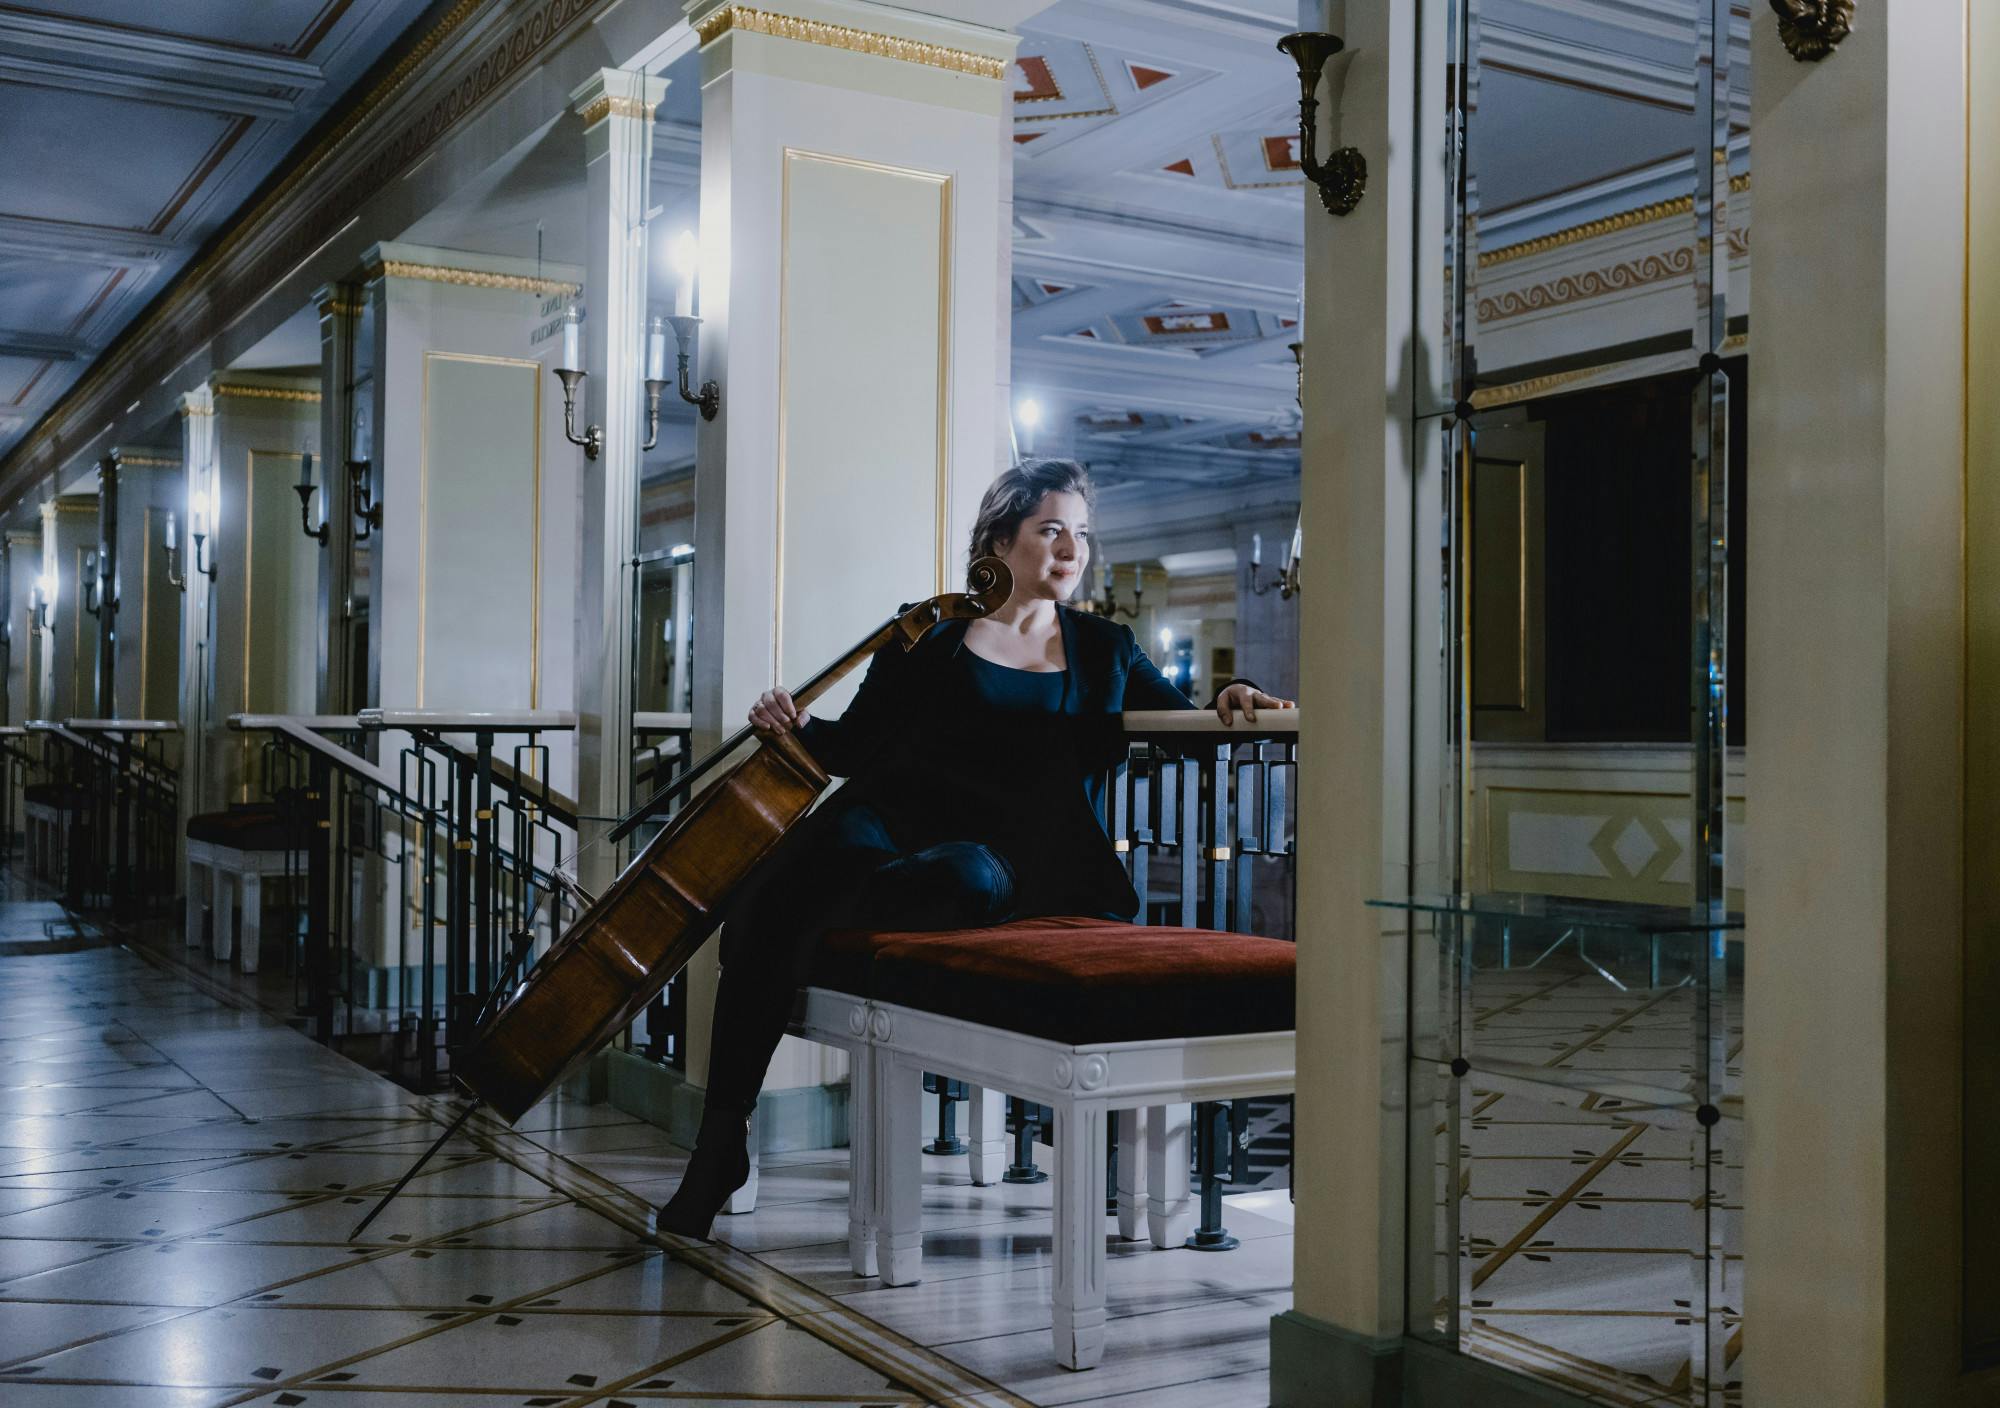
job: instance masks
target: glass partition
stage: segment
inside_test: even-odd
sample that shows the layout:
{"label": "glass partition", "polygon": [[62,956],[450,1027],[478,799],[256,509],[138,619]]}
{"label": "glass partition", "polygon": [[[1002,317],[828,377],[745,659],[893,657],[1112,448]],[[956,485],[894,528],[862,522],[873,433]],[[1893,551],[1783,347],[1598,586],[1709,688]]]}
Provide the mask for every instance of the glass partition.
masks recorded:
{"label": "glass partition", "polygon": [[1419,597],[1435,592],[1438,680],[1432,732],[1441,775],[1435,894],[1390,897],[1410,932],[1410,1332],[1597,1402],[1712,1405],[1739,1400],[1743,1349],[1740,1224],[1743,898],[1738,862],[1747,791],[1741,745],[1742,559],[1730,552],[1746,475],[1748,114],[1748,18],[1720,0],[1675,0],[1638,9],[1518,0],[1447,0],[1425,15],[1442,32],[1449,111],[1444,321],[1453,387],[1446,408],[1418,423],[1443,464],[1438,570],[1419,565]]}

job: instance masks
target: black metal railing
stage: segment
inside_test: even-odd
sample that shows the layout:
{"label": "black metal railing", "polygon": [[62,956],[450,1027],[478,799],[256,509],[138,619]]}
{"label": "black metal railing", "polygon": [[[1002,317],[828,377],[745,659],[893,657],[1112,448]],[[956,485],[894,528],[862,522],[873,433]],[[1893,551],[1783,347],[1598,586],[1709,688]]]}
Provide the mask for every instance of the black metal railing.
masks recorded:
{"label": "black metal railing", "polygon": [[9,740],[7,769],[21,769],[22,789],[34,841],[29,860],[38,877],[53,883],[73,907],[108,909],[116,919],[134,919],[169,902],[175,893],[178,726],[169,722],[113,719],[30,720],[19,738]]}
{"label": "black metal railing", "polygon": [[[291,954],[297,1003],[322,1041],[374,1034],[391,1073],[420,1088],[434,1088],[449,1071],[451,1054],[471,1033],[490,996],[505,987],[560,933],[568,893],[557,875],[572,859],[576,807],[553,788],[546,733],[574,728],[574,716],[546,711],[508,716],[368,710],[353,716],[236,716],[230,726],[265,734],[258,770],[259,790],[302,818],[287,834],[297,837]],[[399,738],[380,761],[366,755],[370,738]]]}

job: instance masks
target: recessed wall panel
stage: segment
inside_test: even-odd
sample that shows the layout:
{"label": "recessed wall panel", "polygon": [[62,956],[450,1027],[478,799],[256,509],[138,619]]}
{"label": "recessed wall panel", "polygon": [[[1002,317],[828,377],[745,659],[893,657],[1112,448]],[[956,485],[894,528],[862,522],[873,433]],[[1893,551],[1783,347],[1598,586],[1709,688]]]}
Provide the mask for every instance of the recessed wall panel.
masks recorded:
{"label": "recessed wall panel", "polygon": [[536,362],[428,351],[424,363],[420,505],[418,707],[490,709],[538,707],[540,513],[540,366]]}
{"label": "recessed wall panel", "polygon": [[[950,179],[945,175],[787,149],[785,156],[780,388],[777,679],[797,685],[887,617],[894,606],[943,591],[957,575],[944,537],[948,464],[944,420],[951,375],[949,361]],[[820,708],[835,715],[858,684],[858,674]]]}

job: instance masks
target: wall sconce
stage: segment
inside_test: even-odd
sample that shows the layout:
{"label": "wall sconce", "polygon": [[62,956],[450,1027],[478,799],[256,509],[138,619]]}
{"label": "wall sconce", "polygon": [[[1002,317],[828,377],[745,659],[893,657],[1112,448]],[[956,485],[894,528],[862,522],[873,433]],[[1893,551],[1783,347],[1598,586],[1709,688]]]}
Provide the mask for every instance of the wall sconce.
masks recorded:
{"label": "wall sconce", "polygon": [[[713,420],[719,409],[719,386],[713,379],[703,383],[698,392],[691,390],[690,363],[695,338],[701,319],[693,315],[695,281],[699,265],[699,245],[692,231],[683,229],[676,238],[671,253],[677,276],[674,313],[670,319],[676,337],[678,365],[678,391],[683,401],[699,408],[702,419]],[[660,374],[649,370],[649,377]]]}
{"label": "wall sconce", "polygon": [[1134,588],[1131,606],[1127,608],[1119,603],[1112,580],[1115,573],[1115,565],[1107,560],[1099,565],[1099,598],[1080,603],[1081,608],[1111,620],[1121,616],[1135,620],[1143,607],[1143,567],[1134,564]]}
{"label": "wall sconce", "polygon": [[164,522],[163,545],[166,561],[166,574],[170,585],[182,591],[186,589],[178,540],[178,525],[174,513],[168,512]]}
{"label": "wall sconce", "polygon": [[1326,62],[1344,49],[1344,39],[1333,33],[1307,31],[1288,34],[1278,41],[1277,47],[1292,58],[1297,67],[1301,85],[1300,116],[1300,164],[1303,174],[1319,188],[1323,205],[1332,214],[1343,217],[1356,209],[1365,192],[1367,176],[1366,160],[1356,147],[1342,147],[1331,154],[1324,163],[1316,160],[1317,90]]}
{"label": "wall sconce", "polygon": [[302,531],[306,537],[317,542],[320,547],[325,548],[330,538],[330,526],[324,519],[316,530],[311,524],[310,507],[317,488],[312,479],[313,455],[309,449],[302,454],[300,478],[294,488],[300,500]]}
{"label": "wall sconce", "polygon": [[106,607],[115,614],[119,605],[116,584],[109,581],[106,566],[111,559],[108,546],[101,544],[97,549],[86,553],[83,568],[84,609],[91,617],[100,619]]}
{"label": "wall sconce", "polygon": [[212,490],[206,495],[197,490],[190,507],[190,537],[193,545],[192,560],[193,570],[207,577],[212,581],[216,579],[217,569],[208,546],[211,526],[219,517],[219,505]]}
{"label": "wall sconce", "polygon": [[1302,520],[1295,530],[1283,568],[1273,577],[1260,581],[1262,542],[1261,534],[1253,532],[1251,559],[1249,566],[1248,585],[1253,595],[1262,596],[1274,589],[1278,590],[1282,600],[1289,600],[1300,591],[1299,576],[1302,541]]}
{"label": "wall sconce", "polygon": [[561,360],[553,370],[564,388],[564,430],[566,438],[573,444],[583,447],[588,459],[595,460],[600,455],[602,444],[601,426],[589,425],[584,436],[579,437],[574,430],[574,402],[577,386],[588,375],[581,367],[580,332],[582,318],[580,310],[572,304],[563,317]]}
{"label": "wall sconce", "polygon": [[713,421],[719,410],[720,392],[718,383],[712,379],[703,382],[697,392],[691,390],[690,361],[693,342],[702,319],[689,315],[676,315],[669,319],[673,327],[677,343],[678,389],[683,402],[698,406],[702,420]]}
{"label": "wall sconce", "polygon": [[52,575],[44,574],[38,577],[32,589],[29,610],[30,633],[37,636],[49,630],[49,616],[53,605],[57,587],[56,580]]}
{"label": "wall sconce", "polygon": [[372,494],[372,446],[369,434],[369,422],[366,402],[356,404],[353,420],[349,460],[346,464],[348,479],[351,517],[361,522],[352,535],[355,543],[366,542],[382,521],[382,506]]}

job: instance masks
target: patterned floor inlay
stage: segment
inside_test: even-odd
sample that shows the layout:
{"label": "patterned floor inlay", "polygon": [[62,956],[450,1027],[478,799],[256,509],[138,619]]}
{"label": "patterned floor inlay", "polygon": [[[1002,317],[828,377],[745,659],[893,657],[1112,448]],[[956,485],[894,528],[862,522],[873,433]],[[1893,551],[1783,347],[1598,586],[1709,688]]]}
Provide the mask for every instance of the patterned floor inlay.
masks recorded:
{"label": "patterned floor inlay", "polygon": [[1290,1224],[1233,1210],[1243,1250],[1222,1258],[1114,1244],[1110,1275],[1111,1347],[1099,1370],[1074,1375],[1055,1368],[1049,1342],[1050,1206],[1047,1186],[972,1189],[960,1160],[931,1160],[926,1198],[927,1282],[894,1290],[847,1271],[845,1150],[775,1156],[762,1174],[759,1212],[721,1221],[716,1243],[664,1246],[650,1234],[650,1208],[676,1184],[685,1156],[657,1130],[612,1108],[550,1101],[512,1128],[478,1117],[355,1243],[352,1226],[456,1111],[456,1102],[410,1095],[262,1014],[223,971],[190,974],[76,926],[56,906],[0,900],[0,1402],[11,1408],[393,1407],[401,1404],[576,1408],[673,1403],[1032,1408],[1035,1404],[1264,1402],[1269,1316],[1290,1305]]}

